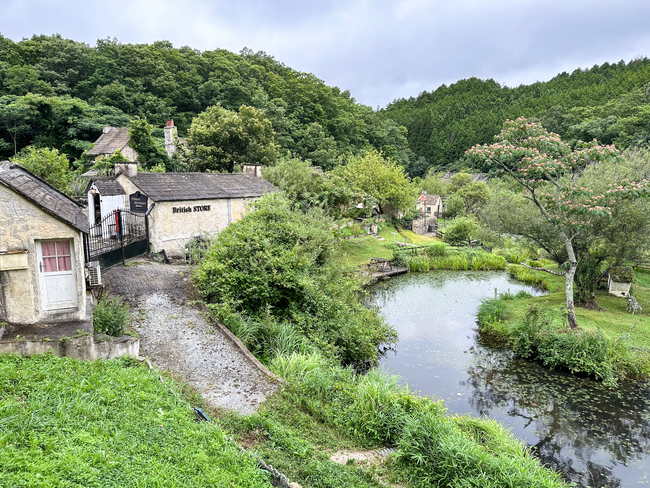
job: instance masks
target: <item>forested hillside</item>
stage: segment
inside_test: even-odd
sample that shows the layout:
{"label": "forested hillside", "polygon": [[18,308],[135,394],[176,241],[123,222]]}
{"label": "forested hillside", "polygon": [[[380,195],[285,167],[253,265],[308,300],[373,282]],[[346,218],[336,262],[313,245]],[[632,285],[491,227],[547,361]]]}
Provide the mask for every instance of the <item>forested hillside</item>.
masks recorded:
{"label": "forested hillside", "polygon": [[115,40],[99,40],[95,47],[57,36],[37,36],[16,43],[0,35],[0,159],[10,157],[27,145],[55,147],[73,158],[79,157],[101,133],[102,125],[126,126],[133,117],[146,118],[150,124],[160,128],[172,117],[184,136],[194,117],[219,102],[224,108],[236,111],[243,103],[263,110],[272,123],[276,142],[284,154],[291,154],[327,168],[332,167],[339,156],[365,149],[378,149],[407,165],[409,160],[405,132],[389,119],[382,119],[369,107],[356,103],[349,93],[326,85],[312,74],[297,72],[265,54],[244,50],[238,55],[225,50],[200,51],[187,47],[176,48],[166,41],[150,44],[123,44]]}
{"label": "forested hillside", "polygon": [[489,143],[501,128],[504,121],[522,116],[542,123],[546,129],[558,133],[567,142],[597,138],[599,142],[624,148],[647,141],[650,135],[650,60],[643,58],[626,63],[606,64],[589,69],[560,74],[549,81],[511,88],[503,86],[493,80],[466,79],[448,86],[444,85],[432,92],[423,92],[416,98],[396,100],[379,113],[385,119],[391,119],[408,129],[409,147],[421,160],[410,168],[411,177],[421,175],[431,166],[442,169],[452,166],[461,166],[464,152],[475,144]]}

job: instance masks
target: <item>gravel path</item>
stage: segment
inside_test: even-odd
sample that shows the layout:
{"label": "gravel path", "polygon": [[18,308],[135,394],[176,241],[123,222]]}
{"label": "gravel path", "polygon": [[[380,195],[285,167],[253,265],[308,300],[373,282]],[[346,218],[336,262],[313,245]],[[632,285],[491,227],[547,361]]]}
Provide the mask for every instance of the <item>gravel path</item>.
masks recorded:
{"label": "gravel path", "polygon": [[134,327],[141,336],[141,353],[150,357],[153,363],[162,369],[171,371],[199,389],[204,398],[213,405],[237,411],[242,414],[251,414],[264,399],[275,391],[277,385],[264,374],[218,329],[209,324],[198,307],[190,304],[195,298],[195,291],[184,274],[188,273],[187,266],[167,265],[145,261],[141,261],[125,266],[116,266],[101,273],[109,293],[121,295],[131,303]]}

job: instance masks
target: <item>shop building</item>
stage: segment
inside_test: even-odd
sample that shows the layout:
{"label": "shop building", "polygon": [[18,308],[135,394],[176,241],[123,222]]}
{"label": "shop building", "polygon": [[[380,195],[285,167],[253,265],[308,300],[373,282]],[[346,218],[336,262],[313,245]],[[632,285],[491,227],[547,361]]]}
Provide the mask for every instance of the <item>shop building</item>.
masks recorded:
{"label": "shop building", "polygon": [[[276,189],[261,177],[259,165],[246,165],[244,173],[230,174],[181,172],[163,173],[151,173],[139,172],[137,164],[126,162],[116,164],[115,171],[116,175],[109,187],[110,178],[93,179],[89,185],[89,207],[99,200],[99,215],[103,217],[113,212],[118,197],[124,197],[124,210],[147,215],[149,245],[153,252],[165,251],[169,255],[184,255],[187,242],[194,237],[204,234],[214,235],[242,217],[251,201]],[[111,193],[111,200],[104,200]],[[123,196],[115,184],[123,191]],[[91,217],[91,227],[95,220]]]}

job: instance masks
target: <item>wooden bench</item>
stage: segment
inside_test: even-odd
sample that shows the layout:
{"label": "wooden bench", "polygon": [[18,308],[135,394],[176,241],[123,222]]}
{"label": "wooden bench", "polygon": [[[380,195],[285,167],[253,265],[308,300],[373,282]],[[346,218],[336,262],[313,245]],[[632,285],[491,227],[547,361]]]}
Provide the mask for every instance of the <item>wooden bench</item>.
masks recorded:
{"label": "wooden bench", "polygon": [[368,266],[369,268],[373,268],[379,271],[384,271],[388,269],[392,270],[392,264],[389,259],[372,257]]}

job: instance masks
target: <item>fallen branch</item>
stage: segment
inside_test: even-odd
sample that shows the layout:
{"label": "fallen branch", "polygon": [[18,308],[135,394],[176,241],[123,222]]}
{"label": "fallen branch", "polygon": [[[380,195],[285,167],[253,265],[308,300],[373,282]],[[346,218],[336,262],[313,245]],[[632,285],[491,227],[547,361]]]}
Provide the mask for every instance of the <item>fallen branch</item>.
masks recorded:
{"label": "fallen branch", "polygon": [[558,272],[542,267],[534,267],[527,265],[523,263],[519,263],[519,265],[523,266],[530,269],[540,271],[546,272],[557,276],[561,276],[564,277],[566,273],[562,273]]}

